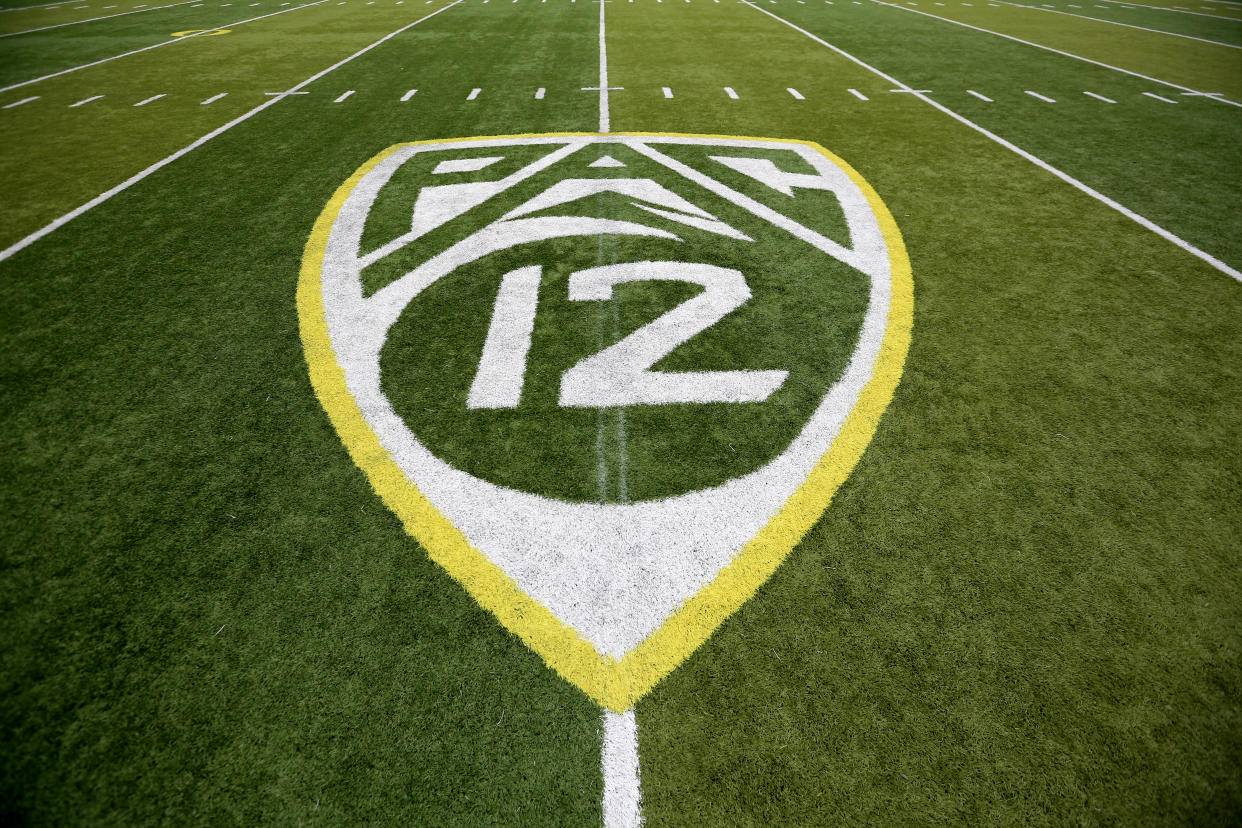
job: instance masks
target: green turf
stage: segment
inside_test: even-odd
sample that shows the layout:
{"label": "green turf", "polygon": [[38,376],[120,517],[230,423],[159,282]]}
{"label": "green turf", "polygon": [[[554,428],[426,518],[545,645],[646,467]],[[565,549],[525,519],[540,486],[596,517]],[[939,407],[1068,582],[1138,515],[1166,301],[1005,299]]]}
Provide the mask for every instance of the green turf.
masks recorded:
{"label": "green turf", "polygon": [[[1231,824],[1242,816],[1241,628],[1242,464],[1238,453],[1242,300],[1238,283],[1011,153],[769,17],[738,3],[634,1],[607,5],[612,129],[733,134],[818,141],[857,168],[889,205],[911,254],[916,316],[906,373],[870,447],[827,511],[766,586],[636,708],[648,825],[999,824]],[[293,299],[305,241],[333,191],[367,159],[398,141],[595,129],[599,5],[470,0],[435,17],[235,128],[1,264],[0,484],[0,816],[29,824],[599,824],[599,710],[476,604],[406,534],[351,461],[309,385]],[[911,84],[1237,266],[1237,196],[1230,177],[1242,110],[1206,100],[1160,105],[1139,82],[895,9],[782,1],[765,6]],[[519,410],[501,424],[527,442],[506,453],[459,406],[474,369],[500,271],[488,270],[410,308],[385,358],[385,381],[411,423],[457,463],[568,497],[601,498],[581,443],[603,434],[610,500],[624,472],[632,498],[674,491],[688,480],[667,462],[673,438],[702,481],[746,467],[787,438],[798,407],[723,425],[716,412],[607,411],[579,422],[550,404],[560,369],[682,299],[677,289],[636,290],[597,308],[570,308],[561,271],[544,282],[528,390],[554,426]],[[186,42],[36,85],[41,100],[1,112],[5,245],[220,124],[438,6],[348,3],[251,23],[229,36]],[[791,262],[788,291],[764,274],[731,339],[691,341],[672,367],[772,366],[780,355],[802,376],[831,376],[848,341],[808,335],[856,314],[847,278],[831,296],[816,293]],[[407,218],[410,190],[396,180],[366,239],[376,245]],[[735,429],[752,459],[704,449]],[[1113,109],[1060,99],[1085,88],[1120,100]],[[792,259],[792,247],[767,237],[762,256]],[[632,252],[621,241],[575,267]],[[431,381],[441,409],[419,412]],[[1016,96],[1047,88],[1055,106]],[[130,104],[165,91],[160,110]],[[524,458],[545,451],[556,473]],[[990,106],[963,93],[998,90]],[[376,269],[371,289],[400,274]],[[556,428],[577,439],[547,445]]]}

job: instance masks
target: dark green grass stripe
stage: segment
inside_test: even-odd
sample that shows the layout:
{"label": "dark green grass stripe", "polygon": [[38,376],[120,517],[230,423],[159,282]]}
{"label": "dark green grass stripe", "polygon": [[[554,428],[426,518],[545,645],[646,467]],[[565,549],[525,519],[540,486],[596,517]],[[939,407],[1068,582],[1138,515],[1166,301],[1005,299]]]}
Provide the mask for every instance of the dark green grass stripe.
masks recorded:
{"label": "dark green grass stripe", "polygon": [[1176,34],[1236,45],[1242,45],[1242,19],[1234,21],[1191,16],[1177,12],[1138,8],[1131,10],[1118,6],[1101,9],[1090,3],[1082,4],[1082,8],[1072,8],[1063,4],[1052,11],[1029,3],[1006,3],[1006,5],[1018,5],[1047,12],[1057,12],[1109,22],[1126,24]]}

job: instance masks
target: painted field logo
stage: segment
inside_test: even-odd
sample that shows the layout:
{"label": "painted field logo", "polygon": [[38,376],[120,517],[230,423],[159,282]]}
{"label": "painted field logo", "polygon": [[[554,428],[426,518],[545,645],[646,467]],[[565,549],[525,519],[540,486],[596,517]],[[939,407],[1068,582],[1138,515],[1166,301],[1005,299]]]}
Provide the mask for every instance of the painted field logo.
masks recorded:
{"label": "painted field logo", "polygon": [[814,144],[742,138],[615,134],[522,136],[396,145],[369,161],[341,187],[319,218],[306,249],[298,296],[302,336],[315,389],[352,456],[412,536],[477,599],[560,673],[609,710],[624,712],[703,641],[762,584],[818,517],[865,449],[900,377],[910,332],[912,291],[908,261],[896,225],[874,191],[849,166]]}

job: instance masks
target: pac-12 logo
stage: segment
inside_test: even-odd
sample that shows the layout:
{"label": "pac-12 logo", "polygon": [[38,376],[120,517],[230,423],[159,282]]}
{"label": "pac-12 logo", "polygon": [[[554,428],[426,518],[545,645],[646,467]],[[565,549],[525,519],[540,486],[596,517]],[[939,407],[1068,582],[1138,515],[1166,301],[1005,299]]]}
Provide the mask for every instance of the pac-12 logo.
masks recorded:
{"label": "pac-12 logo", "polygon": [[912,290],[908,261],[896,224],[872,188],[843,161],[811,143],[707,136],[614,134],[521,136],[402,144],[384,150],[345,181],[316,223],[304,256],[298,299],[302,338],[314,388],[348,449],[381,497],[439,564],[562,675],[610,710],[624,711],[691,652],[762,584],[817,518],[863,452],[898,381],[910,337]]}

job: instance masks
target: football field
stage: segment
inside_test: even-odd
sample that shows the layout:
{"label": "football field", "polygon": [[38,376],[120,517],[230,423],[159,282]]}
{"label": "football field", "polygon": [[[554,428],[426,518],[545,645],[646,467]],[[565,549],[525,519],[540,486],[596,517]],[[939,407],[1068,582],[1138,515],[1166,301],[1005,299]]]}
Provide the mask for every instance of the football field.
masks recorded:
{"label": "football field", "polygon": [[1242,6],[1237,0],[973,0],[370,0],[0,3],[0,539],[0,822],[35,825],[1221,825],[1242,822]]}

